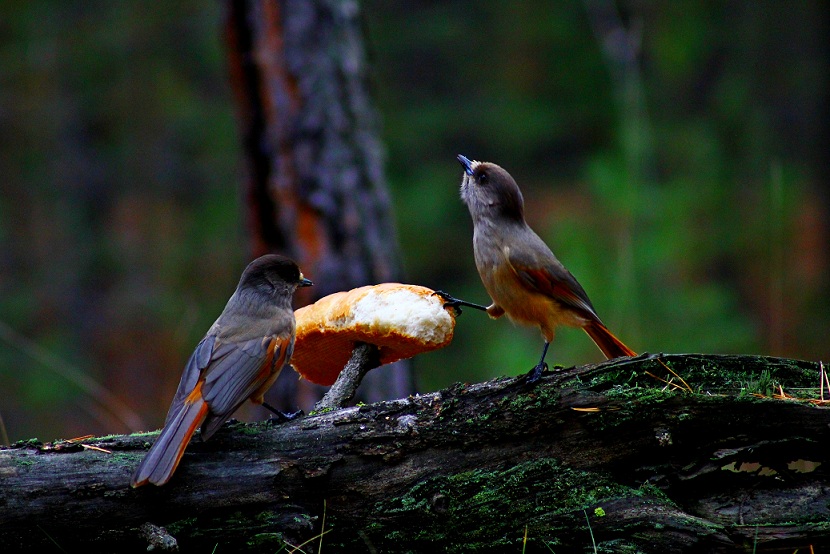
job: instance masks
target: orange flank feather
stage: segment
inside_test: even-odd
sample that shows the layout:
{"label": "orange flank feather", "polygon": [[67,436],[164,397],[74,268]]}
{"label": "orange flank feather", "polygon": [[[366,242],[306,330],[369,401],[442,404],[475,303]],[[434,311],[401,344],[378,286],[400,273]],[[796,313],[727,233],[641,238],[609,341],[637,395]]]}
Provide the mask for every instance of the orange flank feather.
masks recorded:
{"label": "orange flank feather", "polygon": [[[510,264],[519,279],[521,284],[529,290],[543,295],[565,306],[568,310],[562,311],[547,309],[546,316],[549,321],[541,324],[543,333],[557,324],[575,325],[582,327],[608,359],[626,356],[636,356],[637,354],[623,343],[607,329],[596,314],[592,305],[585,292],[575,279],[566,270],[562,270],[558,276],[550,268],[532,269],[525,267],[516,267]],[[577,314],[577,318],[567,317],[568,311]],[[545,321],[545,317],[537,317],[535,321]]]}
{"label": "orange flank feather", "polygon": [[192,404],[199,400],[203,399],[202,390],[203,380],[199,380],[194,388],[189,395],[185,398],[184,402],[188,404]]}
{"label": "orange flank feather", "polygon": [[290,351],[293,347],[286,347],[286,339],[283,337],[273,337],[268,345],[267,350],[266,359],[258,376],[256,381],[262,383],[250,396],[250,401],[255,404],[261,405],[264,401],[264,396],[276,380],[287,360]]}
{"label": "orange flank feather", "polygon": [[156,441],[137,469],[131,481],[131,486],[135,488],[150,482],[156,485],[161,485],[167,482],[175,471],[192,436],[208,414],[208,405],[203,399],[201,389],[203,381],[200,380],[169,420]]}
{"label": "orange flank feather", "polygon": [[571,274],[564,270],[558,275],[552,268],[532,268],[519,265],[508,259],[508,264],[517,276],[521,285],[532,292],[543,295],[560,303],[576,313],[581,318],[592,320],[599,320],[590,301],[585,292]]}

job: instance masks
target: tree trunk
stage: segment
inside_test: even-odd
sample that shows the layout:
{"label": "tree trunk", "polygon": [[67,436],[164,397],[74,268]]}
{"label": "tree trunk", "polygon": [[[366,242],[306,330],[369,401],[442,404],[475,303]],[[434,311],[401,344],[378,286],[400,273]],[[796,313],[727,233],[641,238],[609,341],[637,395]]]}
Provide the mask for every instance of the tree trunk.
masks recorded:
{"label": "tree trunk", "polygon": [[803,552],[830,547],[830,506],[828,429],[830,412],[818,402],[773,399],[772,394],[817,391],[819,369],[816,363],[762,357],[685,355],[660,357],[693,386],[695,393],[682,392],[649,375],[669,379],[652,355],[547,373],[534,386],[510,377],[409,398],[311,415],[282,425],[229,423],[208,442],[191,444],[174,479],[166,486],[129,489],[129,475],[155,435],[113,436],[79,443],[21,443],[0,452],[0,551],[28,548],[107,551],[142,551],[177,541],[182,551],[274,551],[312,539],[305,552],[316,549],[320,539],[326,552],[521,552],[527,535],[526,552],[593,552],[632,552]]}
{"label": "tree trunk", "polygon": [[[369,284],[400,280],[401,270],[391,207],[383,167],[383,150],[379,137],[379,118],[369,94],[368,71],[357,2],[353,0],[229,0],[226,31],[231,79],[236,94],[248,175],[246,198],[253,255],[275,252],[293,257],[316,285],[297,294],[302,305],[331,293]],[[410,368],[405,362],[369,377],[357,398],[370,401],[400,397],[414,392]],[[269,394],[269,402],[291,411],[298,404],[308,409],[321,395],[321,389],[303,381],[298,385],[294,373],[286,371]]]}

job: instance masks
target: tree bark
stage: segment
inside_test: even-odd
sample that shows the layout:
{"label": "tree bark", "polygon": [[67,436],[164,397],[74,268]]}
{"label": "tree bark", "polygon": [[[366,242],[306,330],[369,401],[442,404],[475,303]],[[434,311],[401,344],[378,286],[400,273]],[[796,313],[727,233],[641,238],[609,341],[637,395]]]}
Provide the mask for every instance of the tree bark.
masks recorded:
{"label": "tree bark", "polygon": [[[233,0],[229,1],[226,30],[231,80],[236,94],[248,179],[246,190],[249,227],[254,257],[273,251],[293,257],[316,285],[297,294],[301,306],[330,293],[370,284],[400,280],[402,270],[383,165],[384,157],[378,116],[369,93],[368,74],[358,3],[352,0]],[[370,401],[406,396],[414,391],[409,364],[398,363],[384,373],[370,374],[358,398]],[[285,371],[267,399],[288,412],[297,405],[296,377]],[[299,383],[300,406],[310,407],[321,395],[321,389],[304,382]]]}
{"label": "tree bark", "polygon": [[[600,552],[808,552],[830,547],[830,500],[828,430],[830,411],[818,402],[772,399],[772,393],[817,390],[819,369],[816,363],[763,357],[684,355],[660,357],[693,386],[695,393],[682,392],[646,374],[669,379],[652,355],[554,371],[532,386],[520,379],[504,378],[409,398],[311,415],[282,425],[230,423],[208,442],[191,444],[173,481],[163,487],[128,488],[130,473],[156,434],[105,437],[81,443],[22,443],[0,451],[0,551],[38,548],[104,551],[144,551],[150,543],[159,548],[176,540],[181,551],[274,551],[310,540],[330,552],[520,552],[526,534],[526,552],[593,552],[592,539]],[[760,399],[748,393],[754,390],[768,396]]]}

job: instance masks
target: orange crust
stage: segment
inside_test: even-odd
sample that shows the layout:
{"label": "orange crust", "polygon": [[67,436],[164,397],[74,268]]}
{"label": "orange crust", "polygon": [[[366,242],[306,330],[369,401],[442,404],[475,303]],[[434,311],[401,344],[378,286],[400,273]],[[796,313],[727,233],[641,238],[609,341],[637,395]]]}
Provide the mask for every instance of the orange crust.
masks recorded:
{"label": "orange crust", "polygon": [[[422,353],[442,348],[451,342],[455,323],[455,314],[453,309],[443,309],[444,300],[428,288],[415,285],[392,283],[384,283],[331,294],[306,307],[296,310],[296,339],[291,364],[302,377],[311,382],[326,386],[332,385],[348,361],[357,342],[367,342],[379,347],[381,364],[386,364]],[[420,332],[394,325],[356,321],[354,311],[357,304],[369,295],[376,295],[372,301],[383,303],[384,298],[407,290],[417,296],[405,296],[406,302],[433,303],[433,312],[443,320],[439,323],[428,319],[411,323],[423,326],[428,331]],[[449,322],[441,313],[449,314]],[[432,333],[436,326],[441,328]]]}

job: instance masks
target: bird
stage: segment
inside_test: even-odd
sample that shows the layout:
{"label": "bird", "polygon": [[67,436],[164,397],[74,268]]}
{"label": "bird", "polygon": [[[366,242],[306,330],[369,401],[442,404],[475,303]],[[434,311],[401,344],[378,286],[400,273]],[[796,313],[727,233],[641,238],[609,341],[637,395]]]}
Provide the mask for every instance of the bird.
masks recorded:
{"label": "bird", "polygon": [[464,169],[460,191],[461,198],[468,208],[474,225],[473,244],[475,263],[484,286],[493,303],[486,307],[465,302],[459,303],[485,310],[494,319],[505,315],[515,323],[539,327],[544,341],[540,362],[527,374],[527,382],[534,382],[539,379],[545,368],[545,358],[558,326],[562,325],[581,328],[585,331],[608,359],[637,355],[608,330],[597,314],[586,292],[576,279],[555,256],[545,242],[530,228],[524,217],[524,202],[522,194],[514,178],[503,168],[493,163],[471,160],[461,154],[456,157]]}
{"label": "bird", "polygon": [[292,305],[293,293],[300,287],[312,286],[312,282],[304,277],[296,263],[287,257],[270,254],[255,259],[247,265],[234,292],[220,315],[194,350],[187,363],[160,434],[133,474],[130,485],[134,488],[150,483],[159,486],[167,483],[175,471],[190,440],[197,428],[201,427],[200,439],[207,440],[247,399],[275,411],[264,402],[264,395],[290,360],[294,348],[295,320]]}

